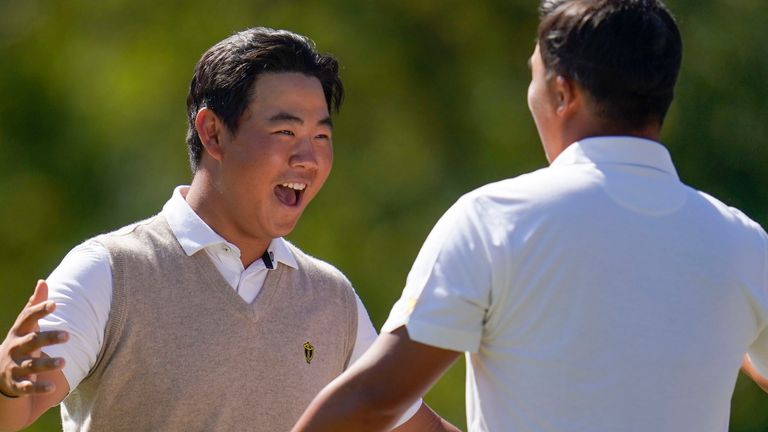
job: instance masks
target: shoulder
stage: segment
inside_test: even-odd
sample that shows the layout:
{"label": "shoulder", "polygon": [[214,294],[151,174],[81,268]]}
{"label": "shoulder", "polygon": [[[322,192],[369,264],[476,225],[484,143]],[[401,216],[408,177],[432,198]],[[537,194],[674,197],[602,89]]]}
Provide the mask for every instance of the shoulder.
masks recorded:
{"label": "shoulder", "polygon": [[153,227],[160,222],[165,220],[161,215],[155,215],[145,219],[135,222],[112,231],[101,234],[94,237],[94,240],[101,240],[125,238],[142,234]]}
{"label": "shoulder", "polygon": [[589,184],[588,179],[589,173],[581,173],[585,170],[572,170],[557,168],[547,167],[511,178],[501,180],[484,185],[467,193],[458,200],[466,206],[479,207],[489,211],[496,207],[508,208],[535,203],[541,205],[548,203],[553,204],[561,203],[564,195],[573,193]]}
{"label": "shoulder", "polygon": [[[60,263],[47,278],[50,297],[55,298],[59,295],[62,299],[75,298],[74,293],[96,293],[100,296],[111,291],[111,265],[108,251],[99,243],[91,239],[76,246],[64,257]],[[110,303],[107,298],[106,304]]]}
{"label": "shoulder", "polygon": [[[134,254],[140,251],[147,251],[151,249],[155,249],[162,244],[171,244],[177,241],[167,223],[162,215],[156,215],[151,217],[128,225],[113,231],[98,235],[90,240],[101,245],[112,255],[122,252],[130,252]],[[150,245],[155,247],[146,247]]]}
{"label": "shoulder", "polygon": [[548,182],[548,178],[552,177],[552,170],[549,168],[542,168],[534,171],[488,183],[466,193],[463,197],[471,198],[474,197],[489,197],[507,194],[514,192],[520,194],[529,192],[544,183]]}
{"label": "shoulder", "polygon": [[694,189],[690,189],[707,203],[716,211],[717,211],[728,224],[735,228],[743,230],[745,232],[765,238],[766,233],[762,226],[753,220],[743,212],[737,208],[728,205],[713,196],[701,191]]}
{"label": "shoulder", "polygon": [[485,225],[496,220],[500,217],[508,218],[512,216],[516,219],[523,217],[530,210],[543,207],[562,206],[568,202],[565,198],[568,182],[560,181],[550,168],[543,168],[538,170],[515,177],[486,184],[464,194],[446,212],[447,217],[469,219],[464,222],[475,222],[480,225]]}
{"label": "shoulder", "polygon": [[108,253],[104,246],[94,238],[90,238],[72,248],[63,258],[62,262],[68,261],[89,262],[97,263],[103,261],[108,260]]}

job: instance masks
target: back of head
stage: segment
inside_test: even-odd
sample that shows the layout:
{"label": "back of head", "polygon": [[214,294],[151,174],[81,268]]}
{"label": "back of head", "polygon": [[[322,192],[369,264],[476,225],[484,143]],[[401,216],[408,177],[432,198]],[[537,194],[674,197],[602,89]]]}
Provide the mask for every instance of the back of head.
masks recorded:
{"label": "back of head", "polygon": [[673,98],[675,85],[682,58],[682,41],[675,20],[661,0],[542,0],[539,10],[541,20],[538,31],[538,42],[541,55],[548,77],[561,76],[572,80],[587,92],[595,115],[607,123],[624,130],[637,130],[651,124],[661,125]]}
{"label": "back of head", "polygon": [[237,131],[239,121],[251,101],[253,88],[259,75],[263,73],[298,72],[317,78],[322,86],[329,112],[339,111],[343,96],[343,89],[337,60],[331,56],[317,53],[313,42],[309,38],[288,31],[259,27],[238,32],[216,44],[204,53],[196,65],[187,97],[188,128],[187,139],[191,168],[195,172],[202,156],[203,147],[195,127],[195,119],[199,110],[204,107],[211,109],[224,123],[233,134]]}

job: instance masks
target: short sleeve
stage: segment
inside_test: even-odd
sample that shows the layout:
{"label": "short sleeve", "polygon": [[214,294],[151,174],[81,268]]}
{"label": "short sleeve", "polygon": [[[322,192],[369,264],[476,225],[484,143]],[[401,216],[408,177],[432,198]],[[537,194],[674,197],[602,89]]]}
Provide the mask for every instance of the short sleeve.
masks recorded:
{"label": "short sleeve", "polygon": [[426,344],[450,350],[475,352],[479,349],[485,318],[490,305],[491,268],[483,223],[477,199],[468,195],[463,197],[442,216],[428,236],[421,249],[408,276],[402,296],[394,306],[387,321],[382,328],[382,332],[390,332],[405,324],[410,339]]}
{"label": "short sleeve", "polygon": [[357,361],[373,343],[377,337],[377,333],[363,304],[359,296],[355,293],[356,304],[357,308],[357,320],[358,326],[356,336],[355,345],[350,357],[350,365]]}
{"label": "short sleeve", "polygon": [[[759,373],[768,378],[768,325],[766,325],[756,339],[749,348],[748,353],[753,364]],[[764,248],[764,260],[763,295],[764,300],[763,305],[768,309],[768,236],[761,229]],[[768,310],[765,311],[765,321],[768,322]]]}
{"label": "short sleeve", "polygon": [[75,247],[62,261],[47,279],[49,290],[49,299],[56,303],[56,310],[39,322],[41,330],[65,330],[71,336],[66,343],[48,346],[42,350],[51,357],[62,357],[65,361],[63,372],[72,392],[88,373],[95,362],[102,344],[110,309],[112,290],[111,270],[108,251],[101,244],[91,241]]}

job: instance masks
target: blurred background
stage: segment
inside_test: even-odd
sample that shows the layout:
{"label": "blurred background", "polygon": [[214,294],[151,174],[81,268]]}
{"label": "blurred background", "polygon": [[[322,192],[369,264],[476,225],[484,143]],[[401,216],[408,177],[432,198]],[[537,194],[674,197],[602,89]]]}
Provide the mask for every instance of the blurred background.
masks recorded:
{"label": "blurred background", "polygon": [[[461,194],[482,184],[547,166],[525,101],[530,72],[525,64],[534,45],[537,3],[530,0],[439,1],[435,0],[207,1],[67,0],[0,0],[0,331],[4,335],[32,291],[36,279],[47,276],[71,247],[91,236],[151,215],[160,209],[176,185],[190,182],[185,145],[185,98],[194,63],[207,48],[237,30],[258,25],[289,29],[312,37],[321,51],[335,54],[341,61],[348,98],[335,122],[335,165],[332,175],[289,239],[310,253],[335,264],[349,276],[369,310],[374,325],[380,327],[398,296],[412,261],[433,223]],[[683,180],[741,209],[764,226],[768,226],[768,48],[765,21],[768,5],[764,0],[668,0],[684,34],[685,54],[677,93],[663,136]],[[768,396],[742,377],[736,385],[730,431],[768,431]],[[464,428],[464,363],[462,359],[429,394],[426,401],[449,420]],[[48,431],[59,429],[58,411],[54,409],[29,430]]]}

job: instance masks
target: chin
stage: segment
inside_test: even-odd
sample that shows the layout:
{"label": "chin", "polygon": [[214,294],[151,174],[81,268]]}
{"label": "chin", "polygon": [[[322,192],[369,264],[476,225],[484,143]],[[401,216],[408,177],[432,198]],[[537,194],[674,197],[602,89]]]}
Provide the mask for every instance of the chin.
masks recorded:
{"label": "chin", "polygon": [[288,224],[283,224],[275,227],[272,233],[274,238],[280,237],[284,237],[290,234],[294,230],[296,226],[298,221]]}

